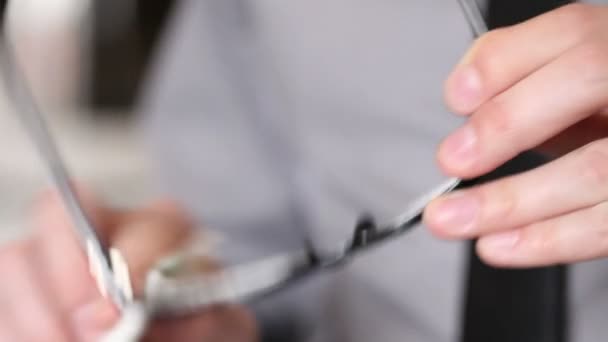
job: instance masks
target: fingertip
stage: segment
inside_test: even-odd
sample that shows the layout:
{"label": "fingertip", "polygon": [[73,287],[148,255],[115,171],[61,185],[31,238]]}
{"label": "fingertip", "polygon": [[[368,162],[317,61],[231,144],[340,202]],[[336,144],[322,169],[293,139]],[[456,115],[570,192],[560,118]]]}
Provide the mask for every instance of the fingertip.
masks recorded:
{"label": "fingertip", "polygon": [[475,251],[479,258],[485,265],[496,268],[511,268],[510,261],[509,259],[503,256],[502,257],[498,257],[486,248],[483,245],[479,239],[475,246]]}
{"label": "fingertip", "polygon": [[174,199],[170,198],[161,198],[153,201],[148,204],[145,209],[161,213],[169,214],[173,216],[185,216],[185,211],[182,204],[178,201]]}
{"label": "fingertip", "polygon": [[447,176],[452,177],[465,178],[466,172],[464,172],[459,168],[454,168],[449,160],[449,156],[447,156],[448,152],[446,152],[446,148],[443,145],[443,143],[441,143],[438,149],[436,156],[436,164],[441,172],[443,174]]}
{"label": "fingertip", "polygon": [[467,116],[471,114],[478,108],[482,101],[482,82],[481,75],[477,69],[471,65],[460,65],[450,74],[444,83],[444,101],[449,109],[456,114],[463,116]]}
{"label": "fingertip", "polygon": [[480,157],[481,149],[479,135],[475,126],[471,123],[467,123],[457,129],[442,141],[438,149],[437,156],[437,161],[440,166],[447,174],[461,177],[468,176],[477,165]]}
{"label": "fingertip", "polygon": [[79,341],[96,341],[108,330],[114,325],[119,317],[119,313],[116,307],[109,301],[106,298],[98,297],[91,302],[83,305],[77,309],[72,316],[72,327]]}
{"label": "fingertip", "polygon": [[518,263],[516,259],[518,253],[516,249],[521,237],[521,230],[515,230],[497,233],[481,237],[476,244],[476,251],[482,261],[491,266],[504,268],[507,267],[516,267]]}
{"label": "fingertip", "polygon": [[440,239],[453,239],[452,235],[448,231],[444,229],[441,223],[438,223],[437,216],[438,216],[437,209],[437,204],[440,199],[435,199],[427,205],[423,213],[422,224],[430,231],[432,235]]}
{"label": "fingertip", "polygon": [[184,246],[190,237],[191,229],[183,223],[161,215],[154,215],[144,212],[138,212],[124,218],[117,226],[112,237],[112,246],[120,251],[123,255],[127,263],[135,294],[143,293],[146,275],[151,267],[162,258]]}
{"label": "fingertip", "polygon": [[460,138],[455,138],[451,135],[442,141],[439,146],[435,158],[436,164],[441,172],[445,175],[450,177],[454,177],[462,179],[473,179],[492,171],[508,160],[503,161],[505,158],[494,160],[494,158],[487,158],[485,154],[492,153],[487,151],[487,146],[476,140],[466,147],[464,151],[459,149],[454,140]]}
{"label": "fingertip", "polygon": [[454,157],[451,155],[449,147],[445,147],[443,142],[439,147],[435,158],[436,164],[442,174],[450,177],[454,177],[462,179],[471,179],[476,177],[480,175],[476,172],[477,165],[473,165],[469,166],[458,162],[454,162]]}
{"label": "fingertip", "polygon": [[170,198],[161,198],[150,203],[141,211],[152,214],[155,216],[162,218],[163,221],[168,222],[172,222],[172,225],[180,229],[189,231],[194,226],[191,217],[181,202]]}
{"label": "fingertip", "polygon": [[[54,188],[48,188],[41,191],[33,201],[32,210],[34,217],[39,216],[56,223],[60,223],[63,227],[67,223],[71,223],[66,210],[64,201],[60,193]],[[100,199],[90,190],[86,186],[75,185],[74,189],[83,208],[92,220],[99,223],[105,212]],[[57,226],[57,224],[52,225],[48,224],[47,226]]]}

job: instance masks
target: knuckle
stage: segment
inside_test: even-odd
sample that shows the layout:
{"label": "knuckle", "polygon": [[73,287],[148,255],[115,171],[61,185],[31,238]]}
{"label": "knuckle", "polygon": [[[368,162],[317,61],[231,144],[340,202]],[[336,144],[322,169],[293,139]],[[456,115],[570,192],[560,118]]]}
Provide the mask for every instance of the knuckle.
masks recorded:
{"label": "knuckle", "polygon": [[601,237],[606,240],[606,245],[608,248],[608,202],[604,202],[594,206],[591,210],[591,216],[592,226],[601,228],[597,230]]}
{"label": "knuckle", "polygon": [[481,36],[476,43],[473,52],[472,62],[485,78],[487,78],[503,69],[502,54],[500,53],[501,49],[501,42],[507,28],[499,28],[491,31]]}
{"label": "knuckle", "polygon": [[504,99],[500,96],[498,96],[488,101],[480,111],[484,115],[474,116],[472,119],[481,135],[489,138],[498,135],[503,136],[507,135],[512,131],[513,125],[513,111],[510,106],[509,102]]}
{"label": "knuckle", "polygon": [[20,241],[11,244],[3,248],[0,252],[0,269],[1,271],[9,273],[15,270],[21,269],[27,265],[28,256],[31,250],[29,241]]}
{"label": "knuckle", "polygon": [[593,7],[587,4],[579,3],[573,3],[562,7],[555,12],[557,21],[559,22],[565,27],[571,28],[575,30],[583,37],[593,30],[598,22],[598,16]]}
{"label": "knuckle", "polygon": [[42,211],[46,210],[48,211],[53,210],[57,210],[61,208],[61,201],[58,194],[55,190],[49,189],[42,192],[38,197],[35,203],[37,207],[35,209]]}
{"label": "knuckle", "polygon": [[585,45],[581,48],[579,58],[580,71],[583,81],[591,83],[597,83],[597,81],[605,81],[608,76],[608,44],[605,42],[595,41]]}
{"label": "knuckle", "polygon": [[62,215],[62,205],[58,196],[55,191],[47,191],[37,199],[29,209],[30,218],[33,222],[35,227],[44,226],[46,222],[52,222],[56,221],[58,217]]}
{"label": "knuckle", "polygon": [[592,237],[592,241],[595,241],[596,245],[600,251],[604,253],[604,254],[608,252],[608,202],[604,202],[595,206],[591,210],[591,227],[590,231],[594,232]]}
{"label": "knuckle", "polygon": [[579,46],[574,58],[574,63],[578,68],[577,73],[582,76],[582,79],[586,81],[600,79],[608,73],[608,44],[597,39],[595,39]]}
{"label": "knuckle", "polygon": [[528,226],[522,229],[522,240],[525,241],[526,248],[536,261],[540,264],[549,264],[563,262],[571,262],[580,258],[580,246],[571,244],[566,236],[564,236],[563,231],[554,227],[549,227],[545,223],[539,222]]}
{"label": "knuckle", "polygon": [[493,226],[502,226],[506,222],[510,222],[518,212],[519,202],[513,187],[510,183],[508,179],[495,182],[487,187],[480,188],[481,198],[483,204],[483,215],[482,220]]}
{"label": "knuckle", "polygon": [[542,256],[545,255],[551,255],[555,256],[557,252],[559,252],[556,248],[556,242],[555,231],[551,230],[543,229],[534,224],[532,224],[522,229],[522,241],[525,241],[529,250],[530,250],[532,255]]}
{"label": "knuckle", "polygon": [[37,324],[36,329],[31,331],[33,341],[68,341],[70,340],[67,333],[61,327],[58,323],[51,319],[47,321],[41,319]]}
{"label": "knuckle", "polygon": [[583,148],[580,152],[581,166],[579,169],[584,180],[589,183],[591,189],[599,188],[608,185],[608,148],[605,140],[592,143]]}

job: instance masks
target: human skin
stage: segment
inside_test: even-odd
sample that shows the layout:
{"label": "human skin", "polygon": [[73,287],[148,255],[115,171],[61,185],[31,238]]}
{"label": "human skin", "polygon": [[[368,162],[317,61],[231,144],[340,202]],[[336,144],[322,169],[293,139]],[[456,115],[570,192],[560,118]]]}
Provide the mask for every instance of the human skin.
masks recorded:
{"label": "human skin", "polygon": [[[34,231],[31,235],[0,250],[0,329],[0,341],[96,341],[118,320],[118,312],[109,300],[101,296],[88,270],[87,262],[71,228],[69,219],[56,195],[50,191],[39,200],[31,215]],[[135,292],[141,294],[145,272],[161,257],[180,247],[190,234],[191,224],[182,210],[173,202],[165,200],[157,201],[143,208],[130,211],[120,211],[105,207],[90,195],[83,194],[83,199],[88,212],[99,229],[100,236],[122,251],[130,268]],[[155,321],[143,341],[183,341],[254,342],[258,338],[254,319],[246,309],[236,306],[225,306],[211,309],[198,315],[176,320]]]}
{"label": "human skin", "polygon": [[524,151],[535,148],[552,156],[552,162],[537,169],[441,197],[429,204],[423,220],[435,235],[449,239],[465,239],[478,238],[477,251],[488,264],[506,267],[529,267],[581,261],[608,256],[608,130],[608,6],[572,4],[517,25],[492,31],[477,40],[445,82],[445,100],[453,112],[469,117],[467,122],[444,140],[438,150],[438,163],[447,174],[463,178],[473,178],[488,172]]}

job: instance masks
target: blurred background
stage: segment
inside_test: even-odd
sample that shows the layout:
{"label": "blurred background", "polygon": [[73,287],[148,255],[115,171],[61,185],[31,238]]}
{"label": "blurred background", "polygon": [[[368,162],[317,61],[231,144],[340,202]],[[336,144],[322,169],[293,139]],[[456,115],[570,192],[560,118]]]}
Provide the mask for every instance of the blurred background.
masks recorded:
{"label": "blurred background", "polygon": [[[92,187],[113,203],[124,205],[134,204],[153,194],[155,190],[148,163],[134,128],[134,114],[140,88],[163,27],[176,1],[114,0],[16,0],[8,6],[10,33],[16,46],[18,57],[74,177]],[[46,170],[17,120],[10,101],[2,90],[0,97],[0,241],[16,238],[27,231],[27,212],[37,194],[48,185]]]}

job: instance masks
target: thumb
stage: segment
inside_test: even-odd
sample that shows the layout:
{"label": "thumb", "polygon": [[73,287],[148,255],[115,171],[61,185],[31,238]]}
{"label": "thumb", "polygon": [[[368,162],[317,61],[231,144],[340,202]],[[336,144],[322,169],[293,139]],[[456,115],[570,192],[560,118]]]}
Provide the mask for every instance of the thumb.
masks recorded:
{"label": "thumb", "polygon": [[[148,271],[160,258],[175,251],[186,241],[190,233],[191,225],[186,215],[175,202],[168,200],[158,200],[141,209],[121,212],[108,210],[98,206],[97,211],[107,211],[101,217],[107,224],[103,231],[107,233],[108,245],[120,251],[125,260],[129,271],[135,296],[142,295],[145,285],[145,279]],[[116,323],[117,312],[107,299],[97,296],[97,299],[83,306],[76,312],[75,321],[77,334],[85,341],[96,341]]]}
{"label": "thumb", "polygon": [[[131,282],[136,296],[141,295],[144,289],[147,272],[159,259],[180,247],[188,238],[191,225],[185,214],[174,202],[167,200],[161,200],[139,210],[119,213],[115,214],[112,221],[112,234],[109,238],[112,248],[119,250],[128,266]],[[82,309],[79,313],[77,324],[77,331],[84,341],[97,341],[117,322],[107,310],[107,302],[99,301]]]}
{"label": "thumb", "polygon": [[[111,302],[100,295],[90,274],[86,257],[74,233],[71,218],[66,211],[58,194],[53,191],[47,191],[41,196],[34,207],[32,219],[35,228],[34,235],[42,271],[48,280],[48,285],[55,297],[57,304],[67,317],[71,317],[70,324],[81,340],[93,340],[103,331],[111,327],[117,317],[117,313]],[[129,267],[136,294],[142,293],[146,274],[150,267],[156,263],[158,259],[180,247],[188,238],[191,226],[187,216],[174,201],[166,200],[157,201],[139,210],[119,212],[103,206],[101,201],[86,189],[78,188],[78,195],[84,208],[99,236],[123,254]]]}
{"label": "thumb", "polygon": [[[47,285],[56,296],[56,300],[63,310],[70,310],[99,296],[97,289],[89,273],[88,261],[75,233],[72,219],[66,210],[58,193],[50,190],[44,192],[34,204],[31,217],[33,228],[33,238],[37,255],[44,266],[41,270],[49,281]],[[108,223],[113,213],[102,205],[100,200],[89,191],[83,188],[78,188],[78,195],[86,213],[101,239],[106,239],[110,232],[110,227]]]}
{"label": "thumb", "polygon": [[[46,281],[43,285],[51,295],[55,305],[58,309],[61,317],[66,319],[65,325],[71,328],[80,341],[93,341],[98,334],[111,326],[118,316],[114,304],[101,296],[94,281],[89,272],[89,267],[87,258],[74,231],[73,221],[66,209],[57,191],[48,190],[41,194],[33,206],[31,219],[34,230],[32,239],[35,247],[35,257],[39,266],[38,270]],[[106,239],[111,233],[111,222],[116,213],[103,206],[101,201],[86,189],[79,187],[77,191],[80,200],[89,219],[101,239]]]}

